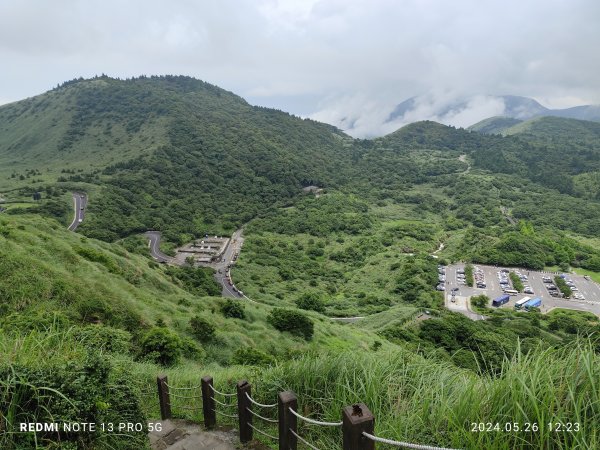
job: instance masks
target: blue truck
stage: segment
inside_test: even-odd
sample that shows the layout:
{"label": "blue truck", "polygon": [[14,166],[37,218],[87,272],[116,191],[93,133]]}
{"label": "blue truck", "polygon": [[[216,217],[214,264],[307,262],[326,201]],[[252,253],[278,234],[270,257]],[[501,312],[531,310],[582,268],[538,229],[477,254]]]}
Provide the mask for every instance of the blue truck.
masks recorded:
{"label": "blue truck", "polygon": [[497,307],[499,307],[509,301],[510,297],[508,294],[505,294],[501,296],[496,298],[492,301],[492,306]]}
{"label": "blue truck", "polygon": [[525,310],[529,310],[532,308],[538,308],[541,306],[542,302],[541,298],[537,297],[535,297],[527,302],[524,306]]}

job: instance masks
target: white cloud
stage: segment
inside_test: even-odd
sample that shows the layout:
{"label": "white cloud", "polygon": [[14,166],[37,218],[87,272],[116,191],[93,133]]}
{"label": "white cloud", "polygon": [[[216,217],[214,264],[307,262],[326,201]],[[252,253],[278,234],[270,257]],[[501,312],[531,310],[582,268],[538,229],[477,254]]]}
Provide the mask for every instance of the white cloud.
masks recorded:
{"label": "white cloud", "polygon": [[448,0],[269,0],[175,1],[59,0],[50,3],[31,0],[3,0],[0,4],[0,98],[15,100],[44,91],[67,79],[104,73],[119,77],[166,73],[191,75],[229,89],[257,103],[273,105],[293,113],[310,109],[307,105],[312,102],[313,117],[347,119],[366,134],[389,128],[390,124],[376,121],[390,112],[397,103],[412,96],[433,92],[433,99],[421,99],[417,117],[435,117],[435,106],[460,95],[471,99],[469,109],[454,112],[452,120],[463,124],[479,113],[497,110],[498,105],[486,99],[485,94],[516,94],[542,99],[545,104],[574,106],[569,102],[600,103],[600,59],[595,57],[600,36],[600,3],[595,0],[506,0],[502,1]]}
{"label": "white cloud", "polygon": [[502,99],[490,96],[476,95],[466,99],[460,93],[451,91],[431,92],[414,98],[414,104],[406,113],[390,121],[390,114],[394,111],[395,104],[388,104],[383,106],[378,102],[372,101],[364,94],[333,100],[319,111],[311,116],[314,119],[334,124],[353,136],[362,138],[382,135],[392,132],[405,125],[417,121],[430,120],[449,125],[465,128],[487,117],[502,115],[505,110],[505,105]]}

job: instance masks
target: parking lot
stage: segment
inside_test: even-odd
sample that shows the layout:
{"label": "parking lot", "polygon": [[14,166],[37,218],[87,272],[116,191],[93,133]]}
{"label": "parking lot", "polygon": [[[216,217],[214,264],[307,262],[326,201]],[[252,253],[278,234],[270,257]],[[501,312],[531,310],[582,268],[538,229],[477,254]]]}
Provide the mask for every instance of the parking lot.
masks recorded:
{"label": "parking lot", "polygon": [[[547,286],[555,283],[544,283],[543,278],[548,277],[554,280],[555,276],[561,274],[535,271],[520,268],[500,267],[481,265],[474,265],[475,270],[479,270],[480,278],[486,287],[468,287],[462,280],[460,272],[464,272],[464,264],[458,264],[445,267],[445,290],[446,306],[450,309],[468,315],[472,317],[473,312],[469,311],[467,299],[472,296],[484,294],[493,299],[505,294],[498,273],[503,269],[518,272],[526,278],[522,284],[530,287],[534,293],[511,295],[509,302],[500,307],[505,308],[514,308],[515,302],[525,297],[538,297],[542,298],[541,312],[546,313],[555,308],[563,308],[590,312],[600,316],[600,285],[580,275],[568,273],[564,276],[576,289],[573,294],[581,298],[566,299],[552,296]],[[456,289],[453,296],[451,290]],[[471,313],[466,314],[465,310]]]}

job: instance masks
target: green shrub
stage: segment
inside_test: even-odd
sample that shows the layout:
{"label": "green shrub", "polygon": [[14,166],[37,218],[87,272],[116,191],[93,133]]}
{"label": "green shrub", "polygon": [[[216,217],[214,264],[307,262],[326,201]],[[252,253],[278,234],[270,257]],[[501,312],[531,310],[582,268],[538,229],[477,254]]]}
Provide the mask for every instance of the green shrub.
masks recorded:
{"label": "green shrub", "polygon": [[511,271],[509,275],[512,285],[514,289],[520,292],[522,292],[524,288],[524,286],[521,280],[518,275],[514,272]]}
{"label": "green shrub", "polygon": [[476,296],[472,296],[470,300],[473,307],[480,308],[486,308],[490,303],[490,299],[488,296],[484,295],[480,295]]}
{"label": "green shrub", "polygon": [[266,366],[274,364],[276,360],[274,357],[266,353],[252,347],[242,347],[238,348],[234,354],[232,362],[235,364],[243,365],[262,366]]}
{"label": "green shrub", "polygon": [[194,295],[203,296],[220,296],[222,288],[215,280],[213,276],[214,271],[211,268],[184,266],[186,267],[168,267],[167,272],[172,278],[181,281],[183,288]]}
{"label": "green shrub", "polygon": [[189,359],[198,360],[204,359],[206,357],[206,353],[203,348],[199,346],[196,342],[188,338],[184,338],[182,341],[182,351],[184,356]]}
{"label": "green shrub", "polygon": [[36,330],[40,331],[48,329],[51,327],[59,327],[64,329],[68,328],[70,322],[64,313],[56,311],[52,313],[50,313],[45,309],[40,308],[40,310],[28,310],[26,314],[20,313],[13,313],[5,317],[0,320],[0,327],[5,331],[19,331],[23,332]]}
{"label": "green shrub", "polygon": [[141,356],[154,362],[167,366],[177,363],[181,356],[183,348],[183,343],[181,339],[178,335],[166,328],[159,327],[155,327],[144,334],[140,341],[140,346]]}
{"label": "green shrub", "polygon": [[121,422],[144,423],[146,419],[131,376],[125,376],[112,367],[108,360],[96,352],[89,352],[83,361],[49,360],[33,367],[29,365],[0,363],[0,422],[4,430],[0,435],[0,448],[7,449],[59,448],[68,449],[116,448],[123,449],[145,448],[147,437],[145,433],[134,432],[125,434],[113,433],[109,436],[103,433],[64,433],[44,432],[30,433],[4,432],[8,430],[18,430],[18,424],[30,422],[47,423],[59,422],[66,423],[116,423]]}
{"label": "green shrub", "polygon": [[233,318],[244,319],[245,317],[245,311],[243,305],[238,301],[236,301],[229,299],[221,305],[221,312],[225,317],[229,318]]}
{"label": "green shrub", "polygon": [[555,276],[554,279],[556,285],[561,292],[564,296],[565,298],[569,298],[572,294],[572,292],[569,286],[568,286],[563,278],[559,276]]}
{"label": "green shrub", "polygon": [[128,353],[131,349],[131,334],[126,331],[107,326],[99,325],[92,325],[74,330],[74,336],[87,347],[103,351],[118,353]]}
{"label": "green shrub", "polygon": [[267,317],[268,323],[278,330],[283,332],[286,331],[296,336],[302,337],[306,340],[310,340],[312,338],[314,331],[314,325],[311,319],[299,312],[287,309],[274,308]]}
{"label": "green shrub", "polygon": [[298,308],[306,310],[312,310],[317,312],[324,313],[325,311],[325,306],[323,301],[320,297],[316,292],[305,292],[296,300],[296,304]]}
{"label": "green shrub", "polygon": [[215,337],[215,327],[206,320],[198,316],[195,316],[190,319],[189,323],[192,333],[199,341],[203,342],[207,342],[211,340]]}
{"label": "green shrub", "polygon": [[74,248],[75,252],[86,259],[90,261],[99,263],[103,265],[112,273],[119,274],[122,272],[117,264],[114,259],[110,257],[101,251],[90,247],[75,246]]}
{"label": "green shrub", "polygon": [[465,271],[465,281],[467,285],[467,286],[472,287],[474,283],[473,268],[474,267],[470,264],[466,264],[464,271]]}

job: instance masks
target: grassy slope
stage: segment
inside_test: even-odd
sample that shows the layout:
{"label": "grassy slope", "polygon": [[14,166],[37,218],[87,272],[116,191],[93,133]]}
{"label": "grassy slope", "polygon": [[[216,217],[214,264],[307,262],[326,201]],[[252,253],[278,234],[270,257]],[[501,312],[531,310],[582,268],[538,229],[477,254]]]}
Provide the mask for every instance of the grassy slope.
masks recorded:
{"label": "grassy slope", "polygon": [[506,117],[497,116],[485,119],[467,128],[470,130],[486,134],[502,134],[505,130],[518,124],[522,122],[522,120]]}
{"label": "grassy slope", "polygon": [[[217,388],[230,393],[236,380],[247,378],[254,386],[253,393],[259,400],[268,403],[274,402],[277,392],[290,389],[297,393],[302,413],[325,421],[339,421],[341,408],[358,402],[365,402],[376,417],[376,434],[383,437],[416,443],[467,449],[550,448],[556,449],[595,448],[600,444],[596,425],[600,417],[598,380],[600,359],[586,343],[580,343],[565,351],[548,350],[516,356],[497,378],[480,377],[443,363],[435,363],[403,351],[369,353],[343,352],[335,355],[326,353],[316,357],[308,356],[273,367],[252,372],[239,368],[218,369],[206,367],[200,373],[213,375]],[[329,449],[339,448],[341,437],[338,430],[303,426],[300,433],[320,448]],[[195,386],[200,374],[186,367],[166,371],[175,386]],[[580,432],[550,432],[548,422],[579,423]],[[500,423],[500,431],[472,432],[473,423]],[[504,431],[504,427],[515,422],[522,429],[518,432]],[[534,423],[539,426],[538,431],[524,431],[525,427]],[[147,371],[149,367],[135,366],[136,371]],[[182,409],[173,408],[177,413],[186,415]],[[219,417],[219,421],[227,423],[228,419]],[[148,376],[148,383],[154,381]]]}
{"label": "grassy slope", "polygon": [[[272,111],[253,108],[231,94],[202,85],[201,92],[185,92],[186,86],[179,86],[171,94],[185,99],[173,117],[194,117],[184,128],[173,128],[163,115],[146,117],[147,110],[104,110],[102,101],[89,105],[107,85],[100,79],[89,85],[73,86],[50,94],[83,91],[83,101],[91,109],[79,111],[85,132],[61,152],[57,151],[70,128],[43,122],[45,128],[59,130],[48,139],[52,176],[59,176],[64,155],[78,155],[84,173],[111,162],[146,154],[138,166],[123,166],[92,181],[101,184],[87,190],[106,198],[105,186],[117,186],[134,189],[123,198],[153,215],[157,206],[169,213],[186,205],[172,177],[162,184],[156,176],[166,167],[177,177],[178,169],[195,178],[187,165],[199,141],[185,142],[184,137],[200,138],[206,146],[194,156],[194,170],[221,168],[229,169],[228,176],[212,184],[222,187],[233,180],[233,191],[220,190],[213,194],[229,199],[232,193],[270,194],[290,202],[303,182],[338,182],[345,176],[352,181],[342,194],[327,194],[312,205],[321,205],[337,197],[339,203],[359,204],[357,209],[347,211],[333,203],[340,215],[296,203],[281,222],[279,210],[249,231],[247,243],[234,276],[246,293],[268,303],[292,305],[297,295],[309,289],[330,293],[328,313],[374,312],[371,298],[397,300],[394,291],[399,278],[395,272],[410,260],[402,252],[430,253],[442,240],[450,243],[442,254],[460,257],[471,244],[463,240],[467,223],[480,219],[495,243],[508,228],[498,209],[499,204],[522,201],[519,189],[500,191],[515,180],[474,169],[469,175],[455,176],[467,168],[457,157],[465,153],[475,154],[484,146],[514,145],[513,150],[524,149],[516,139],[478,136],[432,123],[415,124],[374,142],[355,142],[327,127]],[[507,382],[482,378],[441,363],[395,352],[391,343],[383,341],[382,362],[368,354],[390,314],[400,326],[416,309],[401,304],[368,319],[363,327],[338,325],[310,312],[316,323],[315,337],[310,344],[274,330],[265,321],[269,306],[246,304],[249,320],[224,319],[218,312],[221,299],[192,296],[146,259],[128,252],[119,245],[111,245],[65,232],[61,226],[34,216],[0,216],[0,265],[5,275],[0,281],[0,292],[8,299],[3,314],[19,309],[9,323],[43,322],[48,312],[58,309],[74,323],[92,320],[134,330],[162,319],[182,336],[190,337],[186,322],[197,313],[217,326],[217,341],[204,345],[208,357],[203,361],[189,361],[168,371],[175,381],[195,386],[200,373],[211,373],[221,380],[251,376],[273,396],[277,388],[292,387],[304,398],[314,396],[308,411],[321,411],[324,397],[339,403],[324,413],[333,420],[341,405],[365,398],[382,419],[380,431],[388,437],[476,448],[511,448],[518,444],[513,438],[469,433],[464,421],[471,420],[522,418],[514,408],[525,403],[526,418],[544,419],[534,403],[545,391],[544,404],[563,417],[591,410],[585,424],[597,422],[597,387],[587,380],[597,376],[591,369],[578,387],[557,382],[594,360],[588,351],[574,351],[561,358],[546,354],[524,363],[506,364]],[[19,144],[17,137],[26,130],[7,116],[25,117],[30,125],[45,106],[29,110],[26,102],[0,109],[1,124],[10,132],[0,148],[0,161],[14,161],[16,149],[32,165],[42,145],[39,137]],[[308,351],[311,356],[270,369],[222,368],[237,348],[248,344],[282,359]],[[132,361],[130,356],[117,356],[114,362],[148,389],[159,366]],[[204,209],[194,206],[199,216],[186,215],[176,219],[186,233],[207,227]],[[353,167],[336,167],[337,179],[324,176],[332,170],[321,163],[326,159],[334,165],[342,155],[351,156]],[[518,374],[526,368],[536,367],[534,385],[540,389],[527,392]],[[47,177],[44,172],[7,180],[4,189],[30,185],[32,179]],[[237,215],[216,205],[216,217],[227,215],[230,224],[252,217],[252,208]],[[103,215],[106,224],[116,218],[103,213],[99,197],[88,217],[88,225]],[[64,97],[52,117],[69,117],[73,105]],[[357,231],[349,225],[361,218],[362,202],[371,224]],[[82,258],[80,248],[102,255],[101,264]],[[545,434],[525,437],[534,445],[556,439]],[[566,391],[578,388],[585,404],[564,397]],[[146,151],[145,144],[158,145],[165,142],[170,146],[167,152]],[[352,263],[354,247],[366,250],[366,257],[358,264]],[[592,431],[575,438],[592,445],[598,442]],[[232,210],[256,198],[236,196]],[[353,351],[334,360],[326,352]],[[95,148],[113,148],[99,160]],[[347,393],[366,388],[359,398],[350,398]],[[332,216],[341,229],[327,229]],[[134,186],[145,179],[156,183],[155,187],[144,185]],[[316,436],[329,449],[327,434]],[[277,177],[298,174],[291,183]],[[449,177],[466,182],[450,187]],[[142,95],[116,89],[117,95]],[[411,230],[424,231],[423,236],[409,236]],[[205,90],[217,96],[207,103]],[[103,132],[109,122],[114,137]],[[461,189],[474,196],[457,197]],[[232,117],[241,129],[230,128]],[[557,362],[554,372],[546,361]],[[117,203],[118,219],[124,214]],[[289,270],[283,280],[280,269]],[[431,429],[443,430],[432,437]],[[571,448],[562,442],[556,448]],[[274,230],[271,223],[285,226]],[[92,289],[81,290],[81,282]],[[294,232],[284,230],[291,223]],[[26,363],[35,366],[35,358]]]}
{"label": "grassy slope", "polygon": [[[149,153],[166,142],[166,125],[164,119],[158,117],[148,121],[136,133],[128,132],[121,123],[99,117],[97,122],[91,125],[78,141],[75,148],[60,149],[78,113],[78,99],[89,91],[95,91],[104,88],[108,83],[102,80],[96,80],[66,89],[54,90],[32,98],[0,107],[0,175],[0,191],[26,186],[33,187],[55,182],[67,170],[76,173],[87,173],[104,168],[108,165],[133,158],[145,153]],[[33,170],[39,171],[39,175],[27,174]],[[19,180],[20,175],[25,176],[25,180]]]}
{"label": "grassy slope", "polygon": [[[443,233],[434,215],[401,205],[369,206],[350,195],[333,193],[317,198],[306,198],[295,208],[289,208],[272,218],[254,221],[248,229],[243,252],[232,273],[237,285],[249,296],[274,305],[291,304],[305,292],[315,292],[324,299],[328,314],[335,316],[349,316],[369,314],[387,310],[389,306],[402,301],[395,290],[401,267],[411,258],[410,253],[429,254],[437,248]],[[343,222],[342,216],[357,224],[368,215],[371,219],[367,228],[359,232],[352,227],[330,230],[331,225]],[[365,209],[363,213],[351,212],[353,203]]]}
{"label": "grassy slope", "polygon": [[[353,347],[368,348],[377,337],[372,334],[351,332],[342,325],[331,324],[329,320],[317,314],[312,314],[315,322],[315,336],[309,343],[286,334],[281,334],[265,322],[270,308],[259,304],[245,304],[248,320],[225,319],[218,310],[222,299],[192,296],[165,274],[163,266],[157,267],[148,259],[128,252],[122,247],[93,240],[65,231],[57,223],[34,216],[0,217],[1,266],[0,292],[4,300],[3,315],[14,314],[8,321],[19,322],[18,318],[43,322],[55,312],[65,315],[72,323],[100,322],[135,332],[162,319],[182,336],[190,337],[187,322],[192,315],[201,315],[217,328],[217,341],[203,345],[208,354],[207,359],[227,364],[233,352],[241,346],[252,346],[275,356],[282,356],[291,352],[333,348],[339,349]],[[102,262],[90,261],[80,255],[82,249],[101,255]]]}
{"label": "grassy slope", "polygon": [[600,135],[600,124],[596,122],[556,117],[539,117],[516,124],[505,130],[503,134],[508,135],[527,135],[547,139],[557,136],[576,135],[580,140],[591,139],[597,139]]}

